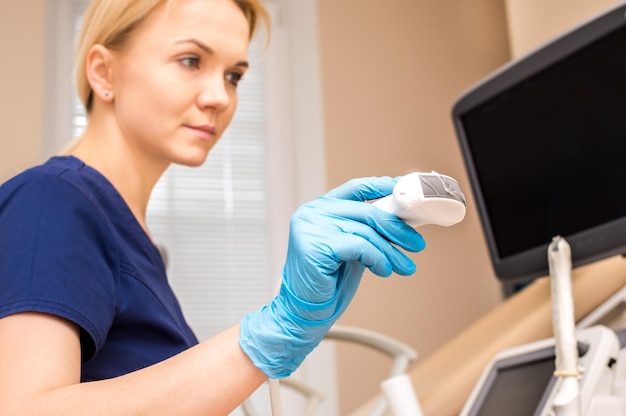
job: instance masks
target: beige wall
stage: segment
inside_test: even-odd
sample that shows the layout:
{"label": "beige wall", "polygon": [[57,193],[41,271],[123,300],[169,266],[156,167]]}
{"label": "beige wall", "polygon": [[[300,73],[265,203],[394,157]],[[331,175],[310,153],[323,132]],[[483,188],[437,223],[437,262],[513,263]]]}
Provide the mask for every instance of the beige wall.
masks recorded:
{"label": "beige wall", "polygon": [[519,57],[561,33],[568,30],[613,6],[624,2],[613,0],[525,0],[505,0],[506,4],[511,49],[513,57]]}
{"label": "beige wall", "polygon": [[44,0],[0,0],[0,48],[2,60],[0,72],[0,133],[0,183],[27,167],[40,161],[43,105],[43,87],[44,25],[45,19]]}
{"label": "beige wall", "polygon": [[[421,230],[429,245],[424,252],[412,256],[417,264],[417,273],[411,277],[392,276],[389,280],[366,275],[355,299],[339,323],[380,331],[403,341],[417,349],[421,360],[500,301],[500,289],[493,275],[450,117],[452,105],[463,91],[509,59],[504,2],[491,0],[455,0],[439,2],[424,0],[319,0],[319,9],[327,166],[328,186],[334,186],[352,177],[375,175],[400,175],[416,170],[434,170],[457,177],[469,198],[469,208],[465,222],[452,228],[425,227]],[[387,361],[358,348],[342,344],[339,348],[340,396],[341,414],[345,414],[374,394],[388,370]]]}

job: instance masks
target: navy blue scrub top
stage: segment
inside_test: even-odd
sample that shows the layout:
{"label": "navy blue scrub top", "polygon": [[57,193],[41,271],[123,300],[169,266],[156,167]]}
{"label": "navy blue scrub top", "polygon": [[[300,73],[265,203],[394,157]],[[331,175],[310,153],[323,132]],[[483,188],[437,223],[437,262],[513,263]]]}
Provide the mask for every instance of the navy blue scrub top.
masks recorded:
{"label": "navy blue scrub top", "polygon": [[81,328],[82,366],[82,382],[115,377],[154,364],[197,344],[197,340],[184,318],[178,302],[168,282],[163,261],[158,250],[139,224],[121,196],[104,176],[74,156],[52,157],[43,165],[27,170],[0,186],[0,317],[26,311],[36,311],[56,315],[74,322]]}

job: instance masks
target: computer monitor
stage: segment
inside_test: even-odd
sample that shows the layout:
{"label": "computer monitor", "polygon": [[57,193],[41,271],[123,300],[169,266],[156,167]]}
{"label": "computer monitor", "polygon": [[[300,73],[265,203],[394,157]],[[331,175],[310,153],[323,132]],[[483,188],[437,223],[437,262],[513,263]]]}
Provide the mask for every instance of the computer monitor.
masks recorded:
{"label": "computer monitor", "polygon": [[554,236],[561,236],[570,244],[574,267],[626,252],[626,52],[626,3],[596,17],[500,69],[470,89],[458,99],[453,108],[452,115],[496,277],[506,283],[527,281],[548,274],[547,248]]}

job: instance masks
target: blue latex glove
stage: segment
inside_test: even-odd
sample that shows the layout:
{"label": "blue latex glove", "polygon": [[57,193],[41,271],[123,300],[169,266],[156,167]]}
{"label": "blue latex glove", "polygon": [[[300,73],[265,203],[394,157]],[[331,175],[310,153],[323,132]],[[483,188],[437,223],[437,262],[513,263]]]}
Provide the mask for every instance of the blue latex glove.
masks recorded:
{"label": "blue latex glove", "polygon": [[283,378],[290,375],[319,343],[326,333],[345,310],[355,294],[365,268],[369,268],[374,274],[385,277],[394,272],[404,276],[415,272],[415,264],[396,245],[408,251],[417,252],[426,246],[420,234],[395,216],[363,202],[383,197],[391,193],[398,178],[373,178],[353,179],[312,202],[302,205],[291,218],[288,250],[280,291],[270,304],[258,311],[245,316],[241,323],[240,345],[255,365],[271,378]]}

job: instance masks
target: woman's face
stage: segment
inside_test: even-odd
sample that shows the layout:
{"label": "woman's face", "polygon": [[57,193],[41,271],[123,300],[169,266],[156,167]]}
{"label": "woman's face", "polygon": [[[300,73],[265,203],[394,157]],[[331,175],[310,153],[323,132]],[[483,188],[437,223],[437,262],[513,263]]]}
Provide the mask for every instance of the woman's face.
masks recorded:
{"label": "woman's face", "polygon": [[122,51],[113,52],[111,71],[116,119],[123,137],[134,152],[141,152],[150,159],[165,163],[177,163],[192,166],[202,165],[210,151],[230,122],[237,105],[237,84],[247,69],[247,53],[249,37],[249,26],[245,17],[233,0],[176,0],[158,8],[132,33],[128,43]]}

